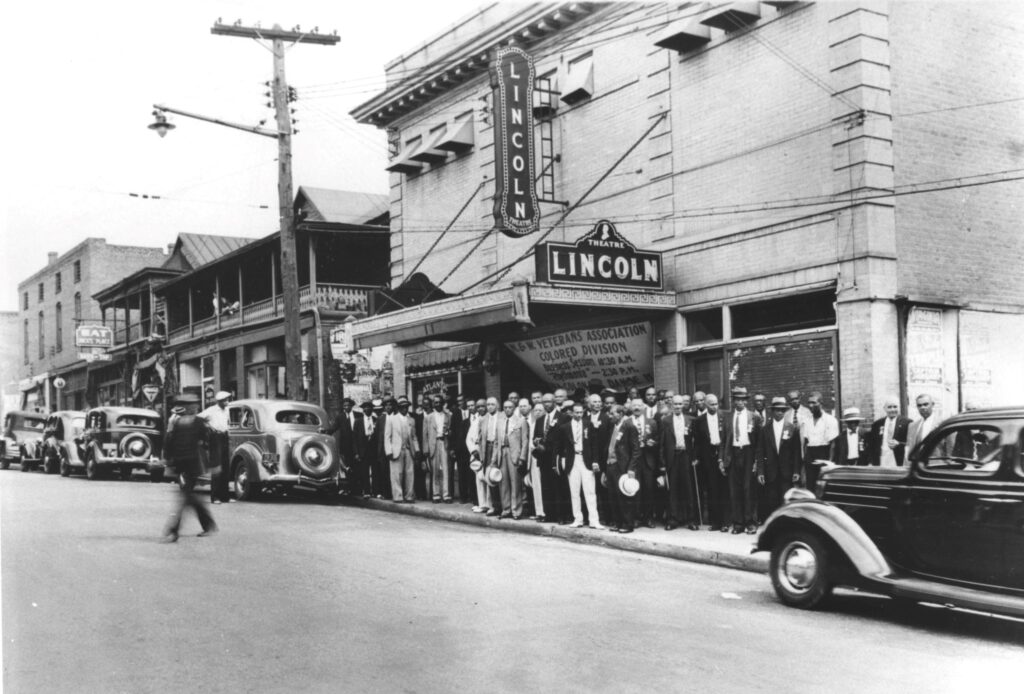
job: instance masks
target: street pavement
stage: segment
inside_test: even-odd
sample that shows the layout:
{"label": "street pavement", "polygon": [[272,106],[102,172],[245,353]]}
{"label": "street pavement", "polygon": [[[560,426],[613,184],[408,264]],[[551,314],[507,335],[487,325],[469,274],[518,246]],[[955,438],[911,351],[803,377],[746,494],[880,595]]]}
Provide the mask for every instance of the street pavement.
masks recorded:
{"label": "street pavement", "polygon": [[827,612],[800,612],[778,604],[764,575],[540,536],[297,498],[212,506],[221,533],[197,539],[198,523],[189,515],[178,544],[157,542],[177,492],[171,484],[73,479],[0,471],[0,574],[2,578],[4,692],[686,692],[891,692],[902,688],[925,692],[1018,691],[1024,652],[1024,622],[921,606],[897,609],[885,598],[843,591]]}

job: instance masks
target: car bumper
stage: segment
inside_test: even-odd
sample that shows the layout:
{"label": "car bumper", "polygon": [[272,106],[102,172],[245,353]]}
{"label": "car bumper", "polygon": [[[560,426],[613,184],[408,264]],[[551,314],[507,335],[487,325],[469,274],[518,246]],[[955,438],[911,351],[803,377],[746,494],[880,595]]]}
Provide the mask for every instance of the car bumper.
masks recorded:
{"label": "car bumper", "polygon": [[338,487],[339,481],[337,477],[319,478],[314,478],[299,474],[272,474],[260,481],[265,484],[285,486],[304,487],[316,489],[326,489]]}
{"label": "car bumper", "polygon": [[162,469],[165,465],[157,459],[151,458],[136,458],[116,456],[107,457],[105,456],[98,456],[95,461],[96,465],[101,467],[110,466],[130,467],[152,471],[158,468]]}

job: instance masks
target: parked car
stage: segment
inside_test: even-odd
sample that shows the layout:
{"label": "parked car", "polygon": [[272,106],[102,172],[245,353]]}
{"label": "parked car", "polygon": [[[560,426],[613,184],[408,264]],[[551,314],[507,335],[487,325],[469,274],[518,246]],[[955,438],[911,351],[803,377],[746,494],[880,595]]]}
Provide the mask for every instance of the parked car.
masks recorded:
{"label": "parked car", "polygon": [[15,410],[7,413],[4,418],[2,439],[0,439],[0,469],[8,469],[11,463],[20,463],[22,471],[28,471],[40,462],[40,450],[47,415],[37,412]]}
{"label": "parked car", "polygon": [[46,418],[41,454],[43,471],[47,474],[59,473],[63,476],[69,476],[73,470],[84,471],[84,433],[86,412],[81,411],[66,410],[54,412]]}
{"label": "parked car", "polygon": [[305,489],[327,494],[337,494],[346,478],[334,437],[323,434],[327,419],[326,413],[321,407],[303,402],[275,400],[239,400],[228,405],[229,427],[229,458],[230,470],[238,498],[244,500],[255,500],[265,493],[291,489]]}
{"label": "parked car", "polygon": [[91,480],[99,479],[113,471],[118,471],[123,479],[129,479],[135,469],[146,470],[154,483],[164,480],[164,465],[160,457],[163,437],[159,413],[147,409],[111,406],[94,408],[86,412],[84,438],[84,460],[86,477]]}
{"label": "parked car", "polygon": [[923,601],[1024,617],[1024,465],[1022,461],[1023,407],[972,411],[954,416],[941,423],[911,453],[906,468],[827,466],[820,476],[815,499],[807,490],[791,490],[790,501],[771,516],[757,539],[756,551],[771,551],[770,576],[779,599],[789,606],[816,608],[835,586],[851,586],[909,601]]}

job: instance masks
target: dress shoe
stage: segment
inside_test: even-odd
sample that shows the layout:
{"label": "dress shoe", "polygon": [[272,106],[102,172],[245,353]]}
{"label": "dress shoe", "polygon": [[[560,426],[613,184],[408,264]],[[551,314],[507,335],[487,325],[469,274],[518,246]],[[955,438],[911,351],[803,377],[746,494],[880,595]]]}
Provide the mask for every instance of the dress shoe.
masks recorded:
{"label": "dress shoe", "polygon": [[583,523],[581,522],[574,522],[569,525],[570,528],[579,528],[583,527]]}
{"label": "dress shoe", "polygon": [[670,531],[675,529],[679,526],[677,524],[670,522],[665,525],[665,529],[666,531]]}
{"label": "dress shoe", "polygon": [[730,527],[727,525],[723,525],[719,530],[724,533],[730,531]]}
{"label": "dress shoe", "polygon": [[513,521],[517,521],[521,520],[521,516],[519,515],[512,515],[511,518]]}
{"label": "dress shoe", "polygon": [[596,530],[602,530],[606,527],[602,525],[598,523],[599,524],[590,524],[589,527]]}
{"label": "dress shoe", "polygon": [[509,513],[503,513],[500,515],[500,519],[509,519],[513,516]]}
{"label": "dress shoe", "polygon": [[621,534],[625,534],[632,533],[633,529],[629,527],[623,527],[625,528],[620,528],[618,532]]}
{"label": "dress shoe", "polygon": [[210,528],[206,529],[201,532],[197,534],[197,537],[207,537],[217,533],[220,530],[215,526],[211,526]]}
{"label": "dress shoe", "polygon": [[486,516],[491,517],[495,517],[500,516],[498,512],[492,509],[486,511]]}
{"label": "dress shoe", "polygon": [[746,534],[750,534],[752,535],[757,533],[757,526],[755,525],[749,525],[746,529]]}
{"label": "dress shoe", "polygon": [[652,529],[656,527],[656,522],[652,519],[648,519],[646,522],[646,527],[650,528]]}
{"label": "dress shoe", "polygon": [[743,528],[742,527],[737,525],[732,527],[730,532],[732,533],[730,534],[739,534],[743,532]]}
{"label": "dress shoe", "polygon": [[439,498],[433,498],[432,501],[432,503],[437,504],[441,503],[441,499]]}
{"label": "dress shoe", "polygon": [[166,533],[162,536],[160,541],[164,543],[174,543],[178,541],[178,534],[176,531]]}
{"label": "dress shoe", "polygon": [[608,526],[606,529],[611,532],[619,532],[621,528],[621,526],[616,525],[614,526]]}
{"label": "dress shoe", "polygon": [[[232,498],[227,499],[228,503],[236,503],[238,499]],[[364,499],[365,498],[368,498],[369,495],[365,495]]]}
{"label": "dress shoe", "polygon": [[547,521],[546,517],[543,515],[539,515],[535,517],[535,521],[539,523],[543,523]]}
{"label": "dress shoe", "polygon": [[471,510],[474,513],[480,513],[485,511],[482,507],[474,505]]}
{"label": "dress shoe", "polygon": [[452,504],[453,502],[454,501],[450,498],[445,498],[447,499],[443,499],[443,503],[448,504]]}
{"label": "dress shoe", "polygon": [[212,504],[216,505],[220,505],[222,502],[220,501],[222,500],[216,499],[212,501]]}
{"label": "dress shoe", "polygon": [[723,528],[717,525],[709,525],[708,530],[712,532],[719,531]]}
{"label": "dress shoe", "polygon": [[700,530],[700,526],[694,523],[691,523],[686,525],[687,530],[696,531]]}

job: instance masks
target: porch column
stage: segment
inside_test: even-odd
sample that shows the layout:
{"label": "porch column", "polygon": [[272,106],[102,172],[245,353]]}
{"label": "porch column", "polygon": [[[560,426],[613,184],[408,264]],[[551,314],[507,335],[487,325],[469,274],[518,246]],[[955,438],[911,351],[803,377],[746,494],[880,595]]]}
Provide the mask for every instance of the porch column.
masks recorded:
{"label": "porch column", "polygon": [[244,306],[245,304],[243,292],[242,269],[240,264],[238,268],[237,279],[238,284],[239,322],[244,324]]}
{"label": "porch column", "polygon": [[220,330],[220,309],[221,305],[220,300],[220,275],[213,275],[213,315],[217,317],[217,330]]}

